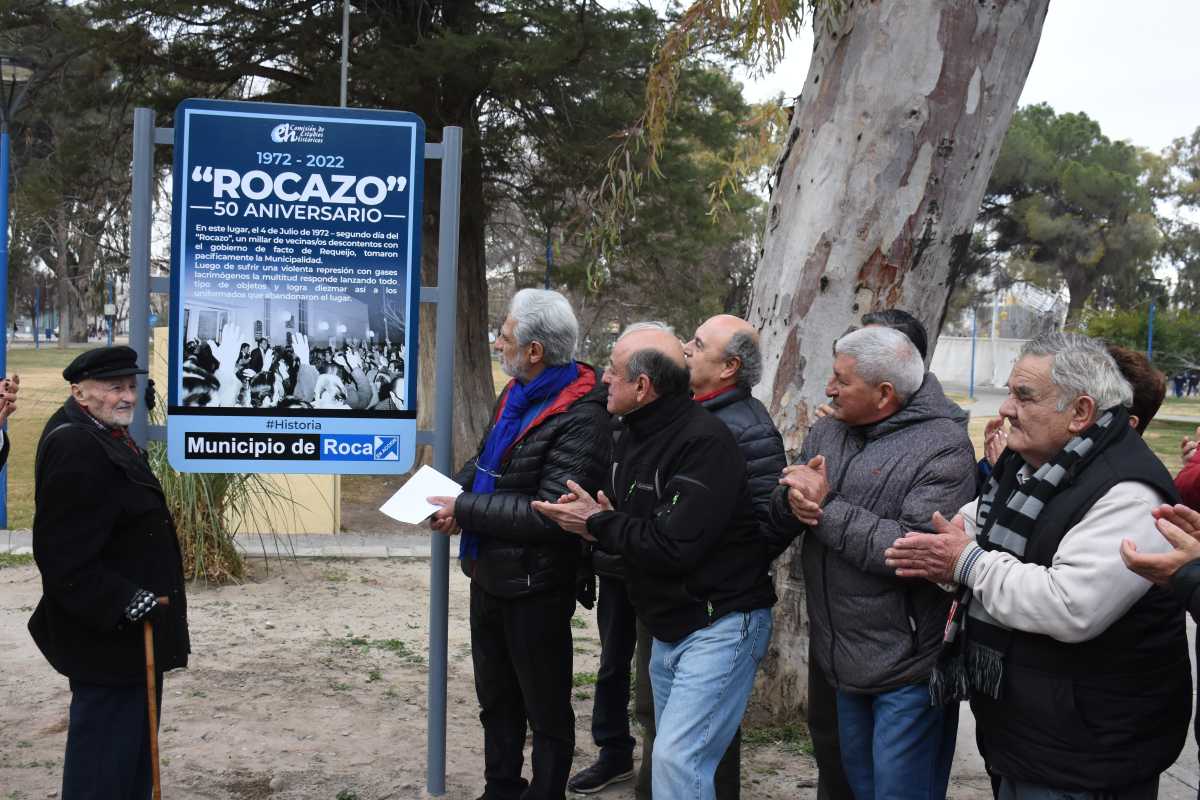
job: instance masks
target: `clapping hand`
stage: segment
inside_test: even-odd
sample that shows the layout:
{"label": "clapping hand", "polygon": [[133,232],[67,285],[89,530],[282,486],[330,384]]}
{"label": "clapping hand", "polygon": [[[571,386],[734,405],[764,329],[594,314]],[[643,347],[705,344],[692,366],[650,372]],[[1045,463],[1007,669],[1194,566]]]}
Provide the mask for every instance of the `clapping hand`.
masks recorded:
{"label": "clapping hand", "polygon": [[0,426],[4,425],[9,417],[16,411],[16,401],[19,388],[20,380],[18,375],[14,375],[10,378],[4,379],[0,387]]}
{"label": "clapping hand", "polygon": [[785,468],[779,483],[788,487],[788,502],[793,515],[802,523],[812,527],[819,523],[822,513],[822,506],[829,492],[829,487],[824,456],[818,455],[805,464],[792,465]]}
{"label": "clapping hand", "polygon": [[565,530],[576,534],[589,541],[596,541],[588,532],[587,520],[592,516],[603,511],[613,511],[613,506],[602,490],[594,498],[576,482],[568,480],[566,484],[568,492],[560,496],[556,502],[536,501],[531,502],[532,508],[550,519]]}
{"label": "clapping hand", "polygon": [[1181,566],[1200,557],[1200,513],[1187,506],[1180,504],[1174,506],[1162,505],[1151,512],[1156,520],[1156,526],[1161,535],[1169,541],[1173,548],[1170,552],[1158,554],[1145,554],[1138,551],[1136,545],[1129,539],[1123,539],[1120,550],[1123,561],[1130,570],[1156,584],[1165,586]]}
{"label": "clapping hand", "polygon": [[897,577],[908,578],[924,578],[939,583],[950,584],[955,582],[954,571],[958,559],[971,540],[965,532],[965,525],[961,515],[957,515],[949,522],[938,512],[934,512],[932,519],[934,533],[912,531],[894,542],[891,548],[885,550],[885,565],[896,570]]}
{"label": "clapping hand", "polygon": [[354,372],[361,371],[362,363],[361,357],[354,349],[348,349],[345,354],[345,359],[348,367],[352,373]]}
{"label": "clapping hand", "polygon": [[1007,432],[1004,428],[1005,421],[1003,417],[997,417],[988,421],[985,427],[985,434],[984,449],[985,457],[990,466],[994,466],[1007,446]]}
{"label": "clapping hand", "polygon": [[1196,428],[1195,438],[1184,437],[1181,443],[1181,454],[1182,460],[1186,463],[1191,461],[1197,452],[1197,447],[1200,442],[1200,427]]}

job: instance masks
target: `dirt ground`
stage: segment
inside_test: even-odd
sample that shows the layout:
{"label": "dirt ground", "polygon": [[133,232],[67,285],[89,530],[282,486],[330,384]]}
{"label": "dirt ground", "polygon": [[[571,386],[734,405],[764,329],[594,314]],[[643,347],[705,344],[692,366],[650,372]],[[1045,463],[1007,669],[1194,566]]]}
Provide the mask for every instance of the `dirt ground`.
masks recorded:
{"label": "dirt ground", "polygon": [[[240,587],[191,587],[189,598],[193,653],[190,669],[167,674],[160,743],[165,798],[376,800],[425,797],[428,560],[361,560],[272,561],[267,572],[257,560],[254,578]],[[34,566],[0,568],[0,786],[2,800],[54,797],[59,790],[69,694],[66,682],[43,661],[24,627],[41,590]],[[468,583],[453,567],[450,586],[447,799],[475,798],[482,792],[482,738],[474,695],[467,620]],[[815,766],[794,744],[767,744],[746,747],[743,772],[746,798],[814,798]],[[591,709],[590,682],[597,668],[599,648],[593,613],[578,609],[575,621],[576,661],[577,767],[589,764],[596,753],[588,735]],[[627,783],[600,796],[614,800],[634,797]]]}

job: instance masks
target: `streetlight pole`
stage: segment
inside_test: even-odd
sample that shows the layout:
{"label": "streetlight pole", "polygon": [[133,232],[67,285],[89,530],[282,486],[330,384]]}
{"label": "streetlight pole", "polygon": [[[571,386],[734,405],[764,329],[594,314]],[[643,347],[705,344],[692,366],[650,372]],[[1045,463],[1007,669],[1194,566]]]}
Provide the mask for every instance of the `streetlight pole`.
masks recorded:
{"label": "streetlight pole", "polygon": [[[27,60],[0,54],[0,377],[7,376],[7,348],[8,328],[7,313],[8,281],[8,222],[9,178],[9,129],[11,120],[23,101],[33,72],[33,63]],[[7,467],[0,469],[0,529],[7,529]]]}

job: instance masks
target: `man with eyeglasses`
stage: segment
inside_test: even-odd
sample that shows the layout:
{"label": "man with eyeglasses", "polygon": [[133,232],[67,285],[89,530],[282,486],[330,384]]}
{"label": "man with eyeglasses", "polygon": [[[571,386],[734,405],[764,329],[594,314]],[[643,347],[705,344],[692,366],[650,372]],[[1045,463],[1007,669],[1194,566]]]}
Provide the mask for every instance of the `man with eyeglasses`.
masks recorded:
{"label": "man with eyeglasses", "polygon": [[[574,717],[571,705],[573,651],[570,621],[575,607],[577,574],[582,548],[580,542],[530,506],[534,500],[559,500],[569,478],[595,491],[609,466],[610,437],[605,388],[593,367],[573,360],[579,327],[566,297],[550,290],[524,289],[515,295],[493,348],[510,380],[498,400],[479,451],[455,478],[466,490],[456,498],[434,497],[428,501],[442,507],[434,516],[430,527],[446,535],[462,531],[459,555],[463,572],[471,578],[470,611],[472,655],[484,734],[485,793],[486,800],[562,800],[574,753]],[[533,733],[532,782],[521,777],[527,723]]]}

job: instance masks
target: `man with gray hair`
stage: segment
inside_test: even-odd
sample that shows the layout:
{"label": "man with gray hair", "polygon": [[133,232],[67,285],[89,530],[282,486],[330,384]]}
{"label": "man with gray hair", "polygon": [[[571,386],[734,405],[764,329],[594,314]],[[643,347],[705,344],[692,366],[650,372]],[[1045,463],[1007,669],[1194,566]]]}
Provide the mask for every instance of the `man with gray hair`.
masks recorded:
{"label": "man with gray hair", "polygon": [[608,387],[608,411],[621,417],[622,429],[614,450],[614,461],[605,492],[593,496],[576,485],[556,504],[535,502],[535,507],[570,531],[594,542],[601,551],[623,557],[630,600],[653,639],[649,667],[657,735],[653,750],[653,797],[712,799],[714,771],[743,717],[756,670],[769,644],[774,593],[768,574],[767,543],[760,533],[750,500],[744,459],[729,429],[690,398],[687,364],[679,341],[664,327],[642,327],[625,333],[615,344],[604,380]]}
{"label": "man with gray hair", "polygon": [[957,706],[930,707],[928,680],[938,653],[951,596],[934,585],[899,579],[884,561],[884,551],[910,529],[931,530],[934,512],[951,513],[975,496],[974,452],[956,406],[947,400],[936,377],[925,373],[921,357],[908,337],[888,327],[867,327],[846,334],[836,342],[833,372],[826,388],[833,414],[818,420],[808,432],[798,464],[788,467],[772,500],[771,515],[777,527],[805,534],[801,556],[814,655],[819,669],[836,691],[838,728],[844,771],[854,795],[861,800],[875,797],[927,799],[945,798],[957,729]]}
{"label": "man with gray hair", "polygon": [[[574,717],[571,705],[573,651],[570,622],[575,606],[580,542],[533,508],[536,500],[556,500],[567,491],[568,478],[595,492],[607,471],[611,446],[605,390],[592,366],[573,361],[578,325],[567,299],[555,291],[527,289],[517,292],[494,345],[504,371],[512,377],[498,399],[480,449],[455,478],[466,490],[456,498],[434,497],[429,502],[442,507],[430,522],[433,529],[447,535],[462,530],[459,555],[463,572],[471,578],[470,609],[472,659],[484,733],[485,798],[497,800],[562,800],[574,753]],[[532,782],[521,777],[527,725],[532,731]]]}
{"label": "man with gray hair", "polygon": [[1170,475],[1128,421],[1132,390],[1101,342],[1076,334],[1049,334],[1025,344],[1008,380],[1009,395],[999,410],[1012,430],[980,499],[964,505],[952,522],[935,516],[936,536],[918,532],[899,537],[887,552],[888,565],[901,579],[923,578],[960,588],[930,689],[936,702],[970,698],[981,754],[999,780],[999,797],[1008,800],[1111,797],[1120,800],[1156,798],[1159,775],[1177,759],[1185,740],[1191,708],[1190,673],[1182,608],[1167,590],[1126,569],[1120,551],[1123,540],[1145,554],[1166,552],[1171,545],[1157,533],[1153,511],[1177,499]]}

